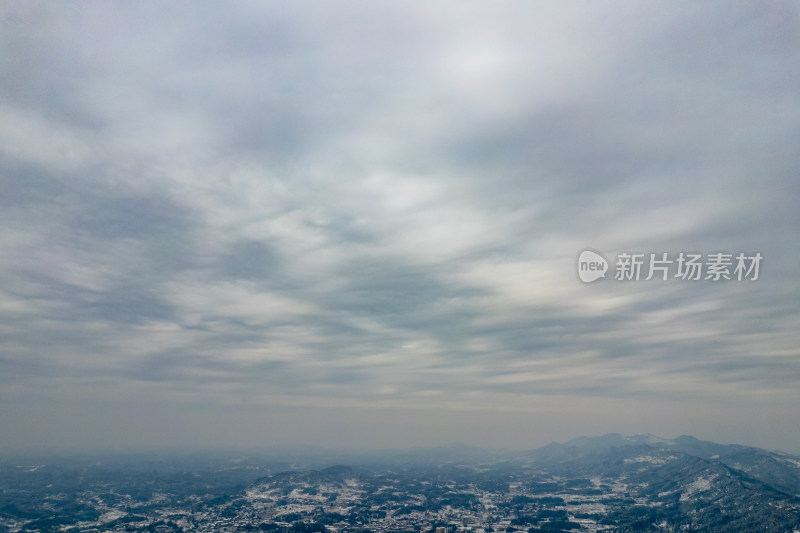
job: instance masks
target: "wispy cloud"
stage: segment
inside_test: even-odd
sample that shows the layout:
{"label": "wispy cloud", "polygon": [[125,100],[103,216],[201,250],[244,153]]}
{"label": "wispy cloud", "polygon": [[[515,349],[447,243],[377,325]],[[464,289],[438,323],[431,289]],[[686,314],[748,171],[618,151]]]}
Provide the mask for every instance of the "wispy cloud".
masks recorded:
{"label": "wispy cloud", "polygon": [[[384,413],[424,443],[448,440],[432,423],[469,411],[474,418],[442,425],[479,443],[499,444],[479,428],[517,427],[524,412],[535,421],[513,444],[551,438],[602,422],[611,430],[663,424],[665,432],[698,430],[740,417],[784,416],[797,398],[800,364],[798,349],[797,212],[800,65],[797,46],[800,18],[794,3],[757,4],[438,4],[257,4],[166,6],[154,3],[61,5],[11,2],[1,7],[0,62],[0,421],[3,447],[24,448],[51,429],[72,444],[138,442],[133,432],[114,425],[114,412],[151,419],[155,428],[185,414],[192,439],[215,444],[241,442],[222,433],[236,427],[250,444],[264,437],[256,422],[266,420],[290,439],[315,440],[313,426],[328,414],[354,435],[334,438],[337,444],[389,444],[389,432],[358,440]],[[587,245],[606,252],[760,251],[766,259],[758,282],[605,282],[585,287],[574,277],[575,255]],[[766,431],[763,444],[785,447],[784,420]],[[746,424],[707,437],[751,438]],[[80,421],[73,432],[61,422],[66,411]],[[675,406],[698,411],[681,420]],[[629,414],[637,402],[649,411]],[[497,414],[488,426],[481,412]]]}

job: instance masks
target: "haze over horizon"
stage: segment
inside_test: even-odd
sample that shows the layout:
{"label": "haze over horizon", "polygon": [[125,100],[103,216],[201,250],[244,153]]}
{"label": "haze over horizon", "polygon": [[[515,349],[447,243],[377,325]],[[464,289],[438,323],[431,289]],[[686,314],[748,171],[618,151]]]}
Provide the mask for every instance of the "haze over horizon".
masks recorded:
{"label": "haze over horizon", "polygon": [[[459,442],[484,447],[529,449],[583,435],[630,434],[682,435],[800,453],[800,210],[800,7],[797,2],[486,2],[340,2],[56,3],[9,1],[0,4],[0,452],[319,445],[335,449],[402,448]],[[682,253],[762,255],[758,280],[705,280],[614,280],[614,258],[633,252],[676,258]],[[577,279],[576,257],[589,247],[613,263],[605,279],[587,285]]]}

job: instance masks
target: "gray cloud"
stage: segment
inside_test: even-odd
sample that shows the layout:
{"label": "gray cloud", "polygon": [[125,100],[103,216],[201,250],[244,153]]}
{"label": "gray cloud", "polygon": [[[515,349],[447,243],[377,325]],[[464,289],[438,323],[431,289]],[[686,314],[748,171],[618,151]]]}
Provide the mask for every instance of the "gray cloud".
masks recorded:
{"label": "gray cloud", "polygon": [[[210,445],[274,443],[275,435],[315,443],[337,422],[344,429],[329,440],[336,445],[431,444],[459,436],[478,444],[526,446],[594,431],[684,433],[790,449],[798,436],[782,429],[797,419],[798,361],[797,198],[800,65],[796,45],[800,22],[795,4],[662,4],[486,5],[291,4],[178,5],[89,3],[79,7],[10,2],[0,16],[0,207],[0,406],[1,447],[29,448],[51,430],[72,446],[142,442],[112,420],[117,414],[164,429],[162,444],[180,444],[171,424],[183,416],[186,438]],[[574,273],[577,252],[588,245],[606,253],[761,252],[765,259],[758,282],[612,281],[583,286]],[[65,426],[63,413],[71,413],[81,431]],[[387,415],[399,426],[385,429]]]}

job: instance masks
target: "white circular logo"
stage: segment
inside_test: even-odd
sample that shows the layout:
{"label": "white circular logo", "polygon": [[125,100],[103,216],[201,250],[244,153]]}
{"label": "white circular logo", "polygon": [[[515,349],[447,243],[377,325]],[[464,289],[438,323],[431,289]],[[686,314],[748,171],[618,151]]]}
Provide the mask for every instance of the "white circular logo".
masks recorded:
{"label": "white circular logo", "polygon": [[602,278],[605,278],[605,274],[608,269],[608,263],[604,257],[593,250],[585,249],[579,253],[577,264],[577,271],[579,279],[585,283],[590,283]]}

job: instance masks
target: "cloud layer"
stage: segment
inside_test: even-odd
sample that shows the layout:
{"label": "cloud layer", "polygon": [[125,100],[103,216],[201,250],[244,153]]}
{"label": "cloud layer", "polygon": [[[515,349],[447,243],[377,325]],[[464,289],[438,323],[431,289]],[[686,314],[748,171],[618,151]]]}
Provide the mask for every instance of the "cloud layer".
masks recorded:
{"label": "cloud layer", "polygon": [[[700,433],[703,437],[790,448],[797,439],[800,373],[797,215],[800,119],[800,18],[795,3],[620,4],[458,3],[392,5],[388,3],[80,4],[12,2],[3,5],[0,27],[0,394],[0,446],[17,449],[43,445],[234,444],[325,441],[338,446],[427,444],[459,439],[484,444],[521,446],[598,430]],[[575,257],[586,246],[606,253],[759,252],[765,257],[757,282],[613,281],[582,285],[575,276]]]}

